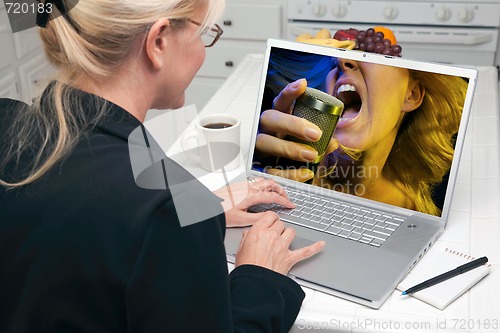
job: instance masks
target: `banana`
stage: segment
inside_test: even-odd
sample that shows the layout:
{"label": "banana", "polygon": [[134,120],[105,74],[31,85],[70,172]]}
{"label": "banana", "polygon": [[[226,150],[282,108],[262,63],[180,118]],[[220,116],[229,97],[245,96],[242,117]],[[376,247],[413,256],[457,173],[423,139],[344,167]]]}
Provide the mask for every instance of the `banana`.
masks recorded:
{"label": "banana", "polygon": [[296,39],[296,41],[301,42],[308,39],[312,39],[314,37],[311,34],[307,33],[303,33],[299,35]]}
{"label": "banana", "polygon": [[296,41],[311,44],[327,46],[337,48],[342,48],[351,50],[355,48],[357,44],[355,40],[347,40],[341,41],[331,38],[297,38]]}
{"label": "banana", "polygon": [[332,38],[330,31],[328,29],[322,28],[324,29],[319,30],[315,36],[316,39],[327,39]]}
{"label": "banana", "polygon": [[318,31],[314,37],[308,33],[303,33],[299,35],[296,39],[297,42],[310,43],[308,44],[322,45],[337,48],[342,48],[351,50],[355,48],[357,44],[357,40],[344,40],[342,41],[331,38],[331,34],[329,30],[325,29],[320,29],[322,30]]}

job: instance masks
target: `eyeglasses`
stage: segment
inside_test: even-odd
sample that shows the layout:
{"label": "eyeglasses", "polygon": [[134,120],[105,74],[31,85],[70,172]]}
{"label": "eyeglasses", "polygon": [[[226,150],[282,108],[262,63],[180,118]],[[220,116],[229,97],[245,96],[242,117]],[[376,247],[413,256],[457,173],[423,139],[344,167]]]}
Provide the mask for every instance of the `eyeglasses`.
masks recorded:
{"label": "eyeglasses", "polygon": [[[205,28],[201,33],[201,37],[203,42],[204,42],[205,47],[211,47],[218,41],[220,37],[223,33],[223,29],[217,24],[214,24],[213,26]],[[186,19],[187,21],[196,25],[201,26],[201,23],[199,23],[195,21],[190,19]]]}

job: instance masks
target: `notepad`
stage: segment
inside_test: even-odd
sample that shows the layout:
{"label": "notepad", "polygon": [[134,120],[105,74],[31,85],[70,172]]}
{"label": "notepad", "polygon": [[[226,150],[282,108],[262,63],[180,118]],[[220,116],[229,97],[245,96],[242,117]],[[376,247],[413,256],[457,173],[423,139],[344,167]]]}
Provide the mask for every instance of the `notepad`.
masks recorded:
{"label": "notepad", "polygon": [[[400,297],[413,297],[425,302],[439,309],[443,309],[473,286],[489,273],[490,269],[490,265],[486,264],[442,282],[412,294]],[[403,291],[424,281],[448,271],[475,259],[474,257],[457,251],[451,250],[448,248],[428,263],[423,266],[417,265],[397,287],[398,290]]]}

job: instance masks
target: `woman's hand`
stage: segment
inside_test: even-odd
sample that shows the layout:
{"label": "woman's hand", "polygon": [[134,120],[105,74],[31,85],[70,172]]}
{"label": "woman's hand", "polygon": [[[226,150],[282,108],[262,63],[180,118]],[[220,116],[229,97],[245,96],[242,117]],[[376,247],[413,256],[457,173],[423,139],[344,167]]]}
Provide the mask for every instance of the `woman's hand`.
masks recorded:
{"label": "woman's hand", "polygon": [[[307,145],[290,141],[284,139],[287,134],[310,142],[316,142],[321,138],[322,132],[318,126],[305,119],[291,115],[292,110],[296,99],[305,92],[307,85],[307,81],[303,78],[287,85],[274,100],[273,105],[274,109],[264,111],[260,116],[259,131],[256,141],[256,150],[260,156],[271,156],[282,157],[301,162],[311,162],[318,156],[318,152],[313,148]],[[282,168],[271,168],[265,170],[267,173],[303,182],[313,178],[314,175],[312,171],[304,168],[300,169],[294,168],[289,170]],[[325,154],[332,153],[338,146],[337,141],[332,138],[328,146]]]}
{"label": "woman's hand", "polygon": [[268,211],[264,213],[258,221],[248,230],[244,231],[243,237],[238,251],[236,255],[236,267],[241,265],[250,264],[259,266],[270,269],[276,272],[286,275],[293,266],[297,263],[318,253],[325,245],[325,241],[320,241],[306,247],[291,251],[289,247],[295,237],[295,230],[291,228],[286,227],[284,222],[281,221],[276,213]]}
{"label": "woman's hand", "polygon": [[222,203],[226,217],[226,227],[239,227],[252,225],[262,217],[266,213],[252,213],[247,211],[252,205],[271,203],[275,203],[288,208],[295,208],[295,206],[289,199],[284,189],[272,179],[258,178],[251,182],[239,182],[220,189],[214,192],[218,196],[224,200]]}

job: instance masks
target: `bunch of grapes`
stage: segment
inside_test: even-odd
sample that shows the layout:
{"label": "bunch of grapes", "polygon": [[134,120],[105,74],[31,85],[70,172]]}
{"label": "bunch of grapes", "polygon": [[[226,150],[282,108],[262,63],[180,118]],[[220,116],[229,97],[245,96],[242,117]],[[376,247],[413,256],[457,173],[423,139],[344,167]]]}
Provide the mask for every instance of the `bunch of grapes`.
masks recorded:
{"label": "bunch of grapes", "polygon": [[360,30],[357,33],[356,38],[358,42],[358,49],[364,51],[400,57],[402,50],[401,46],[398,44],[392,44],[390,40],[384,37],[384,33],[380,31],[376,32],[373,28],[368,28],[366,31]]}
{"label": "bunch of grapes", "polygon": [[357,49],[364,51],[399,57],[401,56],[402,49],[399,44],[391,44],[395,40],[394,36],[384,36],[384,33],[379,29],[369,28],[365,30],[360,30],[353,28],[341,29],[336,32],[333,38],[341,41],[346,40],[357,40]]}

